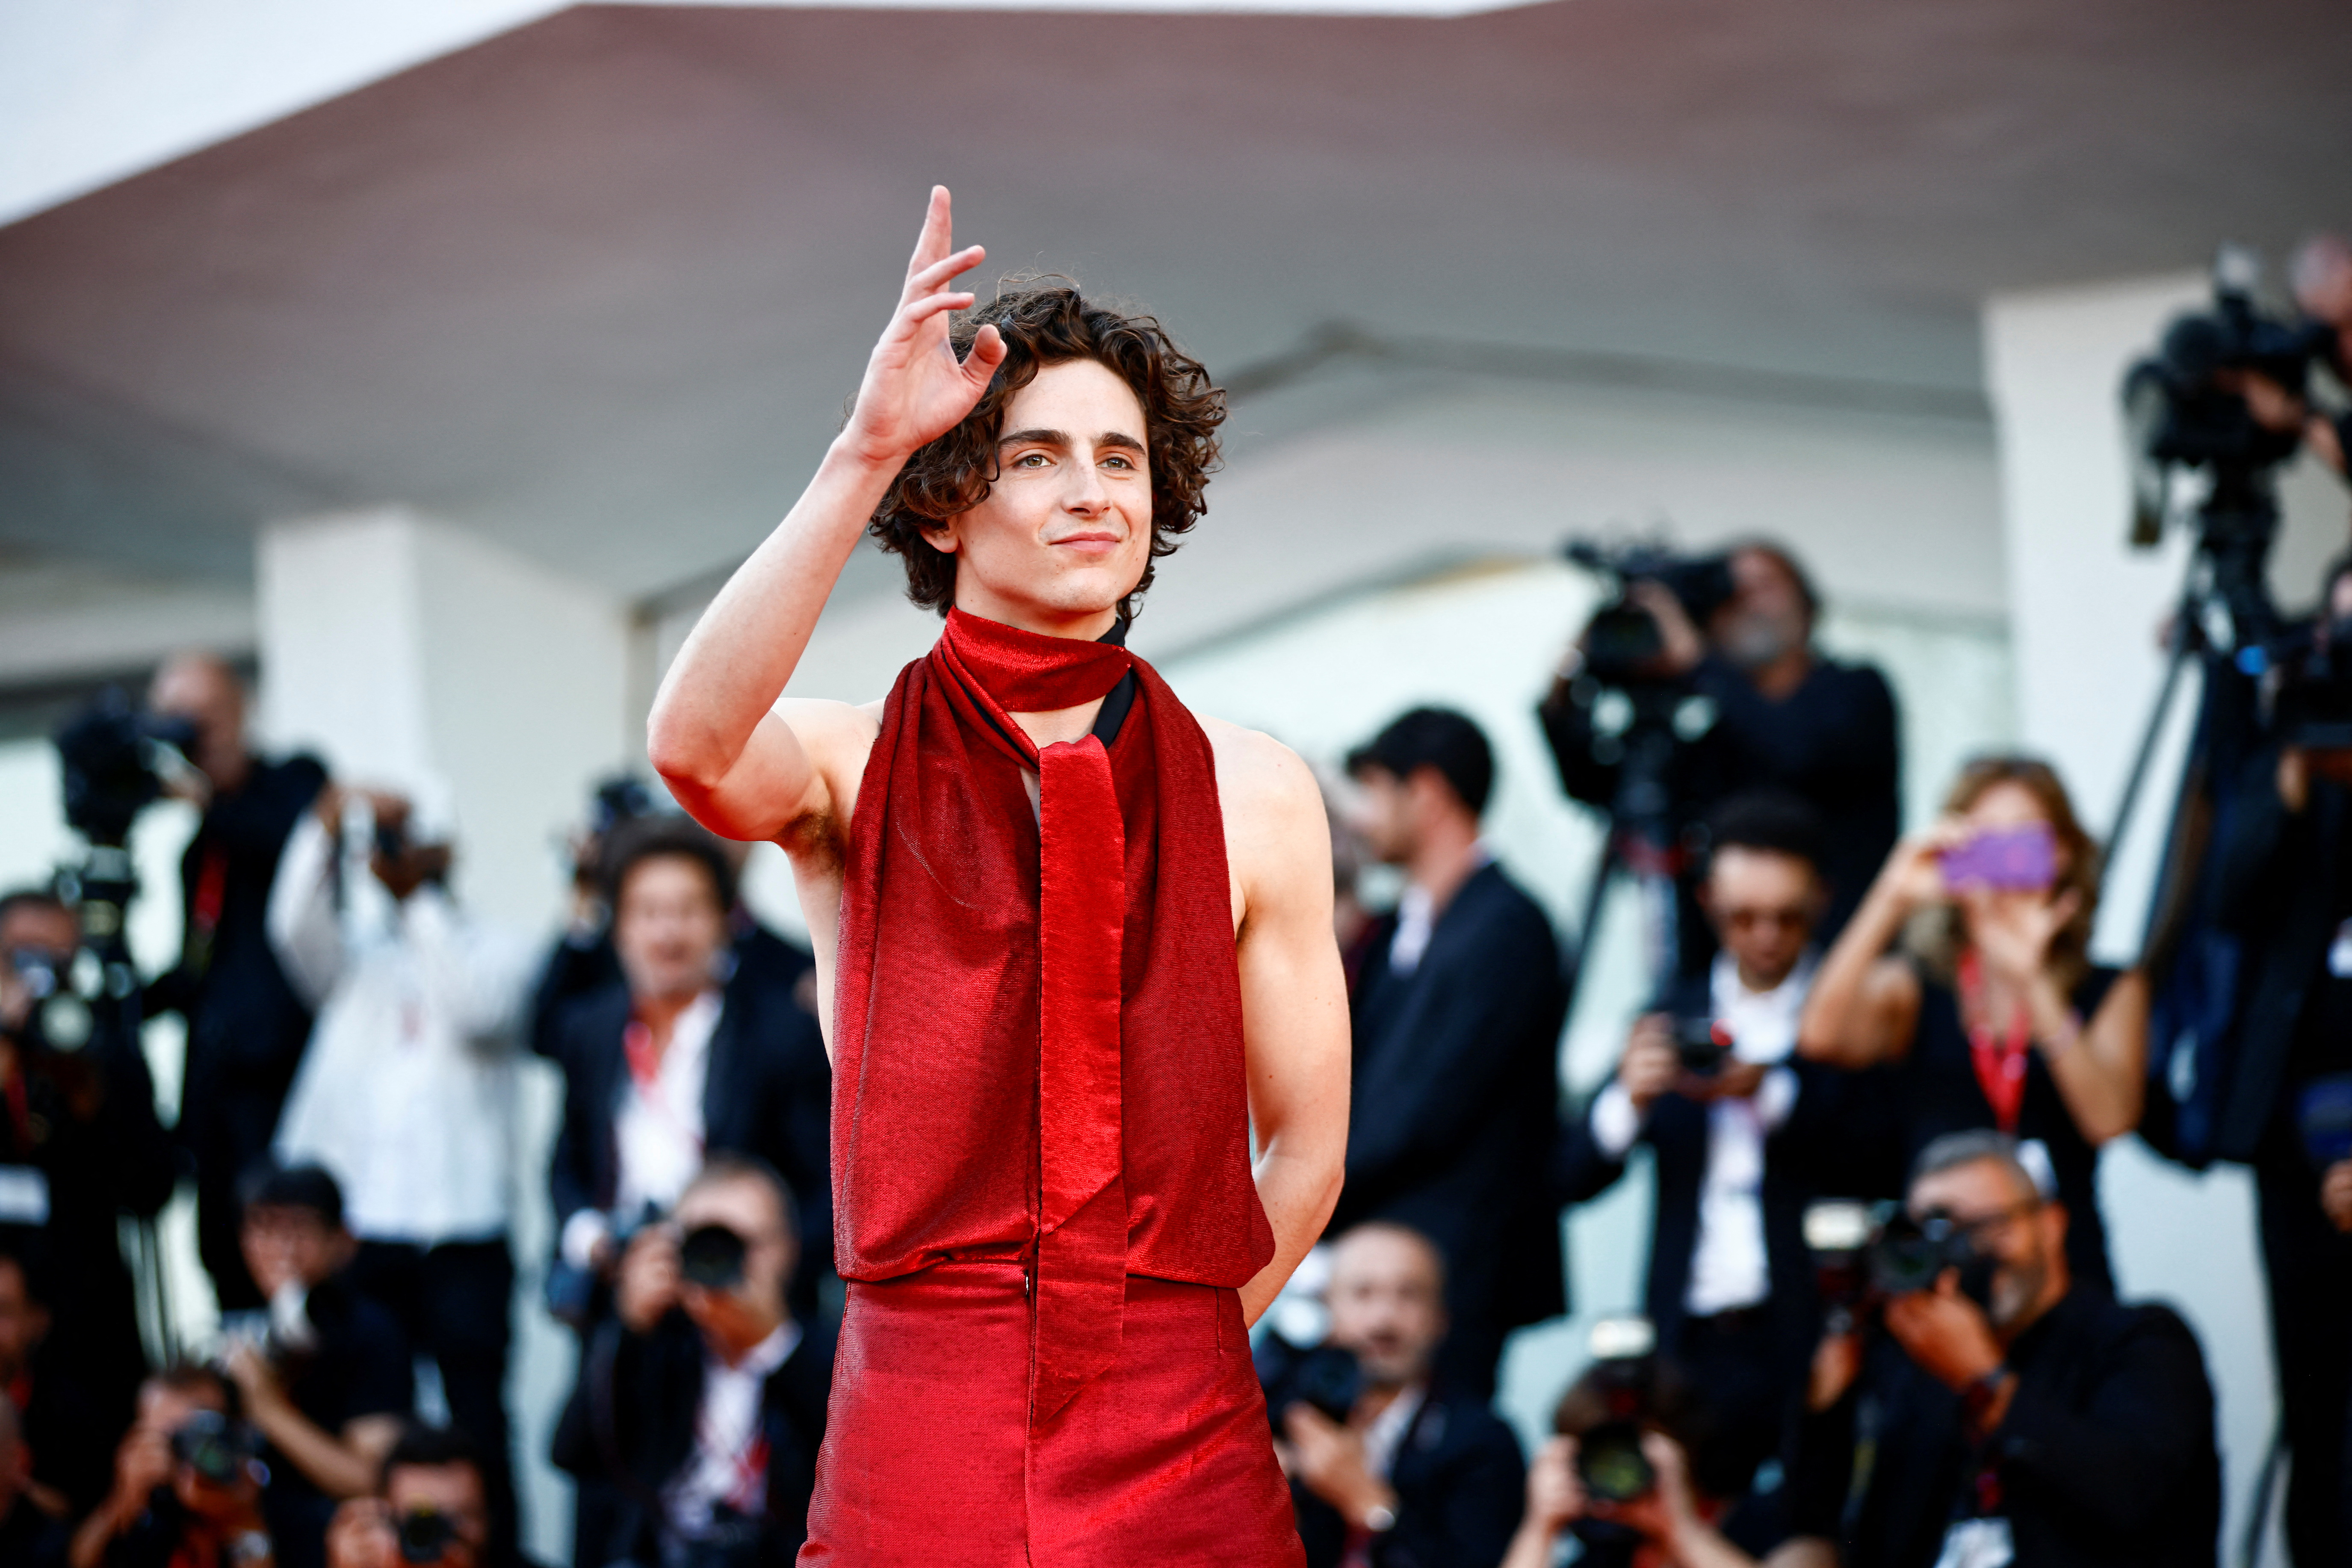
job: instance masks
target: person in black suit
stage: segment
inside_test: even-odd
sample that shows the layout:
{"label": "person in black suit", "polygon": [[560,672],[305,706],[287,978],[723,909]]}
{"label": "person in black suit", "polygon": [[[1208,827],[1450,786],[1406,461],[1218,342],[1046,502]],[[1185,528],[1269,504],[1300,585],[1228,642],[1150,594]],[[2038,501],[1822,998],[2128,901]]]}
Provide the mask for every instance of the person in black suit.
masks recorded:
{"label": "person in black suit", "polygon": [[1500,868],[1479,838],[1479,819],[1494,784],[1493,753],[1471,720],[1450,710],[1419,708],[1402,716],[1346,760],[1359,796],[1349,814],[1371,854],[1405,870],[1408,884],[1397,910],[1373,930],[1353,994],[1353,1080],[1345,1184],[1327,1235],[1377,1218],[1409,1226],[1432,1238],[1446,1259],[1450,1329],[1440,1367],[1451,1381],[1483,1397],[1491,1394],[1506,1333],[1566,1308],[1558,1211],[1547,1190],[1546,1163],[1559,1110],[1558,1045],[1566,1004],[1558,948],[1546,915]]}
{"label": "person in black suit", "polygon": [[[1835,1072],[1791,1060],[1800,1014],[1817,959],[1811,938],[1826,897],[1816,858],[1821,827],[1811,810],[1793,796],[1760,794],[1728,800],[1710,819],[1711,851],[1699,895],[1722,946],[1706,978],[1679,981],[1632,1030],[1615,1075],[1563,1129],[1555,1161],[1560,1201],[1588,1202],[1621,1179],[1635,1142],[1654,1150],[1655,1194],[1644,1305],[1663,1352],[1707,1390],[1717,1447],[1733,1467],[1749,1472],[1779,1449],[1820,1330],[1812,1267],[1801,1236],[1804,1205],[1825,1191],[1864,1194],[1884,1183],[1864,1153],[1874,1119],[1855,1112],[1853,1085]],[[1678,1046],[1676,1037],[1712,1026],[1714,1040]]]}
{"label": "person in black suit", "polygon": [[1517,1438],[1479,1396],[1449,1383],[1434,1366],[1446,1327],[1443,1258],[1430,1239],[1402,1226],[1373,1221],[1349,1232],[1334,1244],[1325,1297],[1331,1321],[1328,1342],[1355,1355],[1362,1391],[1345,1424],[1299,1399],[1274,1411],[1282,1435],[1276,1448],[1291,1484],[1309,1568],[1361,1563],[1371,1568],[1490,1568],[1499,1562],[1518,1523],[1524,1471]]}
{"label": "person in black suit", "polygon": [[[2291,1460],[2284,1528],[2292,1561],[2301,1565],[2352,1561],[2352,749],[2294,745],[2285,738],[2254,756],[2223,847],[2217,900],[2221,921],[2242,939],[2249,961],[2245,999],[2232,1044],[2236,1068],[2221,1110],[2217,1152],[2253,1166],[2285,1446]],[[2352,555],[2329,569],[2320,637],[2352,637]],[[2340,1219],[2324,1207],[2323,1184],[2337,1168],[2338,1205]]]}
{"label": "person in black suit", "polygon": [[632,1240],[618,1272],[615,1317],[597,1328],[584,1357],[583,1384],[559,1426],[554,1457],[574,1475],[602,1479],[618,1499],[601,1536],[574,1543],[579,1563],[739,1568],[789,1561],[803,1541],[831,1384],[833,1343],[824,1323],[795,1321],[786,1307],[785,1286],[795,1264],[792,1196],[772,1172],[752,1161],[719,1155],[691,1182],[666,1223],[643,1228]]}
{"label": "person in black suit", "polygon": [[[1712,719],[1711,728],[1678,752],[1672,828],[1682,834],[1734,793],[1769,787],[1797,795],[1841,829],[1822,853],[1829,900],[1818,924],[1825,939],[1834,936],[1856,908],[1900,830],[1899,720],[1893,691],[1876,667],[1826,658],[1812,644],[1821,608],[1819,595],[1785,546],[1748,540],[1727,551],[1734,593],[1699,626],[1673,592],[1654,581],[1632,584],[1629,597],[1657,624],[1661,650],[1649,675],[1695,700]],[[1607,721],[1602,688],[1586,670],[1580,643],[1566,656],[1538,713],[1569,796],[1606,810],[1615,799],[1624,746]],[[1677,875],[1678,951],[1684,971],[1703,975],[1711,947],[1693,868]]]}
{"label": "person in black suit", "polygon": [[184,921],[182,957],[147,993],[149,1012],[177,1011],[186,1019],[186,1068],[175,1139],[195,1168],[199,1254],[225,1312],[259,1308],[264,1299],[245,1269],[239,1237],[240,1185],[256,1163],[263,1162],[310,1034],[313,1017],[280,967],[267,930],[267,910],[279,859],[295,826],[328,784],[325,767],[308,754],[267,762],[247,749],[245,687],[236,672],[215,656],[195,654],[173,658],[156,674],[149,700],[155,713],[190,720],[197,729],[190,756],[205,781],[202,820],[181,861]]}
{"label": "person in black suit", "polygon": [[541,1043],[565,1073],[564,1107],[549,1174],[562,1262],[583,1278],[606,1276],[619,1258],[614,1237],[674,1202],[707,1154],[729,1151],[755,1156],[778,1170],[796,1195],[801,1270],[793,1284],[796,1308],[812,1310],[832,1258],[829,1150],[830,1071],[816,1023],[789,985],[732,961],[729,913],[735,906],[734,869],[719,841],[681,816],[641,818],[616,830],[608,855],[614,943],[623,976],[564,1005]]}

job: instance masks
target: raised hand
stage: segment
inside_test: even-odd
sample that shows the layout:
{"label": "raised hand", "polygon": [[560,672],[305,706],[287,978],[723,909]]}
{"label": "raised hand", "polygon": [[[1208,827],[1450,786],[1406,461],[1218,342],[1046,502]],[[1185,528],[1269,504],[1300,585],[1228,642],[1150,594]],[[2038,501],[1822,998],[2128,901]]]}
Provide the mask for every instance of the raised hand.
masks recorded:
{"label": "raised hand", "polygon": [[982,327],[966,359],[959,362],[950,340],[950,313],[973,304],[973,293],[952,290],[948,285],[984,259],[985,250],[977,245],[952,251],[950,196],[945,186],[935,186],[897,310],[871,355],[844,437],[863,458],[878,465],[896,465],[961,421],[978,401],[1006,354],[1005,345],[994,324]]}
{"label": "raised hand", "polygon": [[2034,892],[1971,888],[1961,889],[1959,900],[1966,915],[1969,938],[1992,980],[2012,992],[2021,993],[2043,976],[2052,943],[2082,908],[2082,896],[2072,889],[2053,898]]}

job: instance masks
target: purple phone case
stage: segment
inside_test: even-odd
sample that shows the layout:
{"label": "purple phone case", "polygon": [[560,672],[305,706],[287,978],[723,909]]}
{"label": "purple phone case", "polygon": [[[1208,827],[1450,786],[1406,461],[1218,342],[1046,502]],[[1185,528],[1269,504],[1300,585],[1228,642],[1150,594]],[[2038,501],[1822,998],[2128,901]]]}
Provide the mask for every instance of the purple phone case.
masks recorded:
{"label": "purple phone case", "polygon": [[1975,886],[2001,890],[2042,890],[2053,884],[2055,873],[2055,840],[2052,830],[2043,825],[1981,833],[1939,857],[1944,881],[1950,886]]}

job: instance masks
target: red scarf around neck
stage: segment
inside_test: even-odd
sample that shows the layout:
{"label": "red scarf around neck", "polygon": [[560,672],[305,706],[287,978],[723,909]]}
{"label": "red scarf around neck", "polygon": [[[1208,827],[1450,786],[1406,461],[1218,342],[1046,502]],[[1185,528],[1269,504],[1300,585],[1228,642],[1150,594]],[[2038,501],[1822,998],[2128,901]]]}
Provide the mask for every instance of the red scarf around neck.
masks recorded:
{"label": "red scarf around neck", "polygon": [[[1237,1288],[1273,1256],[1273,1238],[1251,1180],[1239,996],[1222,819],[1208,739],[1153,670],[1118,647],[1030,634],[956,611],[930,654],[904,669],[891,694],[861,784],[845,869],[835,1004],[835,1170],[837,1265],[846,1279],[882,1280],[957,1256],[1028,1258],[1036,1293],[1032,1419],[1045,1420],[1117,1357],[1128,1273]],[[1038,749],[1008,714],[1074,708],[1104,696],[1132,668],[1138,698],[1109,747],[1093,736]],[[1039,781],[1033,814],[1024,772]]]}

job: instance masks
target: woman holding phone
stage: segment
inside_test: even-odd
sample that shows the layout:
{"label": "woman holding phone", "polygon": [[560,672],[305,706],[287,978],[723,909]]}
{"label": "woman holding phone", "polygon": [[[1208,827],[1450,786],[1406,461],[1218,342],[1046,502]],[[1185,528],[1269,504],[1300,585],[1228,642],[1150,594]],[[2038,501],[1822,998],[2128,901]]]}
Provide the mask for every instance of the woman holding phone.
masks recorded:
{"label": "woman holding phone", "polygon": [[1952,787],[1936,826],[1898,844],[1859,910],[1822,963],[1800,1025],[1799,1054],[1847,1070],[1889,1067],[1899,1079],[1906,1160],[1945,1132],[1992,1127],[2021,1140],[2043,1183],[2068,1209],[2067,1252],[2075,1278],[2113,1289],[2095,1186],[2098,1146],[2137,1126],[2143,1099],[2150,992],[2144,973],[2093,966],[2087,955],[2098,889],[2098,853],[2054,773],[2043,763],[2018,756],[1985,756],[1968,764]]}

